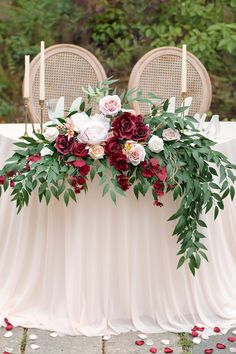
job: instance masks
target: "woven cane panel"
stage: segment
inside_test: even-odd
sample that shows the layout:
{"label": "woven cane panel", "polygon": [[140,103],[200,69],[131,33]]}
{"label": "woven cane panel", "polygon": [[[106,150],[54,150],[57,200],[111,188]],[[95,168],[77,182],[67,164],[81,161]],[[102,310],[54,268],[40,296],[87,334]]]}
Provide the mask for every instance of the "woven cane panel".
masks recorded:
{"label": "woven cane panel", "polygon": [[[153,92],[159,97],[163,99],[174,97],[177,99],[176,105],[178,108],[181,104],[181,57],[173,55],[165,55],[155,58],[149,62],[140,75],[138,85],[138,89],[142,90],[144,97],[149,92]],[[193,114],[199,111],[203,98],[203,86],[201,78],[194,66],[189,62],[187,62],[187,86],[188,96],[192,96],[193,99],[189,114]],[[147,113],[149,109],[148,105],[144,103],[139,103],[139,108],[142,113]]]}
{"label": "woven cane panel", "polygon": [[[65,96],[65,109],[69,109],[74,99],[81,96],[86,100],[86,96],[82,90],[82,87],[87,88],[89,85],[95,88],[98,84],[98,79],[95,70],[89,62],[81,56],[68,52],[60,52],[45,59],[45,100],[56,99],[62,96]],[[38,66],[32,88],[32,104],[34,112],[40,122],[39,97],[39,77],[40,71]],[[45,113],[44,121],[48,120],[47,111]],[[93,110],[97,109],[95,103],[93,105]]]}

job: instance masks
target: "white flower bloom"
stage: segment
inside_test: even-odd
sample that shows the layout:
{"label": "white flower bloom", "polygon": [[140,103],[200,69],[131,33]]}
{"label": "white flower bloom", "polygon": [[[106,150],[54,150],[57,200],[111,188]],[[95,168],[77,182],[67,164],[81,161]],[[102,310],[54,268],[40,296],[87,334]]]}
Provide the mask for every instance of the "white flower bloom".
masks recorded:
{"label": "white flower bloom", "polygon": [[164,149],[164,144],[163,139],[155,135],[153,135],[149,141],[148,143],[148,147],[152,152],[157,153],[158,153]]}
{"label": "white flower bloom", "polygon": [[133,145],[129,145],[131,146],[126,150],[124,152],[127,157],[128,161],[129,162],[136,166],[142,161],[144,161],[146,154],[145,150],[143,146],[144,145],[142,145],[138,143],[134,143]]}
{"label": "white flower bloom", "polygon": [[47,128],[46,129],[46,130],[43,135],[44,135],[45,139],[51,142],[55,141],[57,137],[59,134],[59,132],[57,128],[55,127],[49,127]]}
{"label": "white flower bloom", "polygon": [[71,116],[71,121],[73,122],[74,126],[74,131],[78,132],[80,131],[82,126],[88,121],[89,117],[85,112],[81,112],[83,113],[75,113],[75,114]]}
{"label": "white flower bloom", "polygon": [[121,109],[121,102],[119,96],[115,95],[108,95],[99,100],[99,107],[101,112],[106,115],[116,115]]}
{"label": "white flower bloom", "polygon": [[110,130],[110,124],[109,119],[108,119],[102,114],[94,114],[96,115],[87,118],[80,127],[79,131],[78,132],[78,140],[83,143],[93,145],[98,145],[101,141],[105,141],[107,139],[109,128]]}
{"label": "white flower bloom", "polygon": [[52,155],[53,155],[53,151],[46,146],[44,146],[40,152],[41,156]]}

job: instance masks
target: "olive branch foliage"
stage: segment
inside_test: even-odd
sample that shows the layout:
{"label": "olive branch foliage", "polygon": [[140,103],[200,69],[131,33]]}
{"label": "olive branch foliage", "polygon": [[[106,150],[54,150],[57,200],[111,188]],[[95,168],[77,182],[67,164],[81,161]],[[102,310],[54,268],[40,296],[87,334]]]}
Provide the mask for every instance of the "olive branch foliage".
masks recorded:
{"label": "olive branch foliage", "polygon": [[[174,200],[179,200],[179,208],[168,220],[175,220],[176,224],[173,233],[177,238],[179,246],[179,255],[178,268],[187,262],[193,276],[200,266],[202,258],[208,260],[206,253],[207,249],[204,243],[205,236],[203,229],[207,227],[202,215],[213,210],[215,220],[220,211],[224,209],[224,200],[229,196],[233,200],[235,193],[234,183],[236,179],[235,172],[236,166],[230,162],[226,156],[214,148],[215,143],[202,135],[196,128],[197,121],[191,116],[182,116],[187,107],[176,108],[175,113],[168,113],[168,100],[162,101],[157,105],[152,104],[158,97],[150,92],[145,98],[140,90],[128,90],[119,95],[123,103],[122,107],[128,109],[134,101],[144,102],[150,105],[150,113],[144,117],[152,133],[160,137],[164,129],[171,128],[180,132],[181,140],[165,141],[164,150],[157,154],[146,149],[147,158],[156,157],[161,165],[166,165],[168,178],[166,182],[165,192],[171,192]],[[45,199],[48,205],[52,196],[58,199],[63,198],[67,206],[70,199],[76,201],[76,195],[71,185],[70,177],[79,172],[71,163],[77,158],[69,154],[65,156],[58,153],[51,142],[46,140],[43,134],[35,132],[32,137],[23,137],[21,141],[15,143],[17,149],[6,162],[0,173],[3,176],[14,172],[12,179],[15,185],[11,188],[11,200],[15,202],[18,213],[23,207],[28,205],[32,192],[37,189],[39,200]],[[89,157],[85,160],[90,167],[90,176],[91,182],[96,175],[100,178],[99,183],[102,187],[102,196],[109,194],[115,204],[118,194],[125,195],[117,183],[116,177],[119,173],[114,167],[109,164],[106,158],[95,161]],[[110,86],[117,81],[109,77],[96,88],[89,87],[83,90],[87,97],[87,102],[82,101],[80,108],[81,112],[85,111],[89,116],[92,111],[92,104],[94,99],[98,102],[100,98],[108,94],[117,94]],[[140,166],[130,165],[127,175],[136,197],[145,196],[152,185],[142,175]],[[44,156],[41,160],[31,163],[30,170],[26,170],[27,157],[39,153],[45,145],[52,150],[53,154]],[[6,178],[3,186],[0,185],[0,195],[10,187],[9,179]],[[68,112],[67,117],[57,118],[62,123],[76,112]],[[89,189],[86,182],[85,192]],[[107,174],[108,168],[112,173]]]}

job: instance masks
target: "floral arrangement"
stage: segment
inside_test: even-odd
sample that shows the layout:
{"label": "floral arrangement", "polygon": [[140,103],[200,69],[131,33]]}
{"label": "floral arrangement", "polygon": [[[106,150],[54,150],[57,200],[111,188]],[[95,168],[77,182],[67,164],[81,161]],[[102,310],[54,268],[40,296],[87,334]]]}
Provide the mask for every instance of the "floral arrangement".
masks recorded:
{"label": "floral arrangement", "polygon": [[[70,199],[76,200],[77,195],[88,189],[88,179],[94,180],[95,174],[99,176],[103,196],[109,193],[115,204],[117,193],[124,196],[126,191],[132,188],[136,197],[145,196],[150,189],[153,197],[153,205],[162,207],[161,197],[170,190],[174,199],[181,198],[179,209],[169,220],[178,219],[173,234],[177,236],[180,246],[178,268],[187,260],[192,274],[200,265],[202,257],[207,260],[206,247],[202,241],[205,237],[199,228],[207,227],[200,215],[214,208],[215,219],[224,205],[223,201],[229,194],[233,200],[234,195],[235,167],[223,154],[212,149],[214,142],[201,135],[196,128],[197,121],[193,117],[182,115],[188,106],[179,108],[173,113],[168,112],[168,100],[162,102],[158,105],[154,105],[152,100],[157,98],[152,92],[144,98],[141,92],[133,90],[117,95],[116,91],[111,92],[110,86],[115,80],[107,79],[96,90],[90,87],[85,91],[87,95],[87,106],[82,100],[79,111],[67,112],[64,117],[59,117],[47,123],[41,133],[34,132],[33,137],[23,137],[24,141],[16,142],[17,149],[0,172],[0,192],[5,191],[10,187],[12,199],[16,204],[18,212],[28,203],[31,193],[37,188],[40,202],[44,197],[48,205],[52,196],[59,199],[62,195],[67,206]],[[150,113],[144,116],[135,113],[129,106],[135,100],[148,103],[150,107]],[[100,112],[92,115],[92,108],[95,98],[98,104]]]}

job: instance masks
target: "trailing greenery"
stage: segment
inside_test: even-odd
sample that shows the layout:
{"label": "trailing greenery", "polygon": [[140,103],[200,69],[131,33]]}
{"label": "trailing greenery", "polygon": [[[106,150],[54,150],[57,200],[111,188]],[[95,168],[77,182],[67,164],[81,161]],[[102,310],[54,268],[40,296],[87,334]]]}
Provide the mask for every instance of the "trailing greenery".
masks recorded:
{"label": "trailing greenery", "polygon": [[192,350],[193,344],[188,333],[180,333],[179,335],[179,339],[178,344],[180,344],[182,348],[183,351],[182,354],[191,354],[192,352]]}
{"label": "trailing greenery", "polygon": [[147,2],[146,0],[59,0],[55,1],[47,0],[1,0],[0,29],[0,116],[7,120],[15,119],[21,116],[22,101],[21,96],[21,87],[23,74],[24,54],[29,54],[33,57],[38,53],[40,40],[44,39],[47,46],[57,43],[68,42],[83,46],[93,52],[103,64],[108,74],[121,78],[120,87],[126,87],[129,75],[133,66],[140,57],[152,48],[163,46],[179,46],[183,43],[188,43],[188,49],[196,55],[205,65],[210,74],[213,86],[213,101],[211,109],[214,113],[219,113],[221,117],[234,118],[236,114],[235,101],[236,68],[235,64],[236,56],[236,0],[155,0]]}

